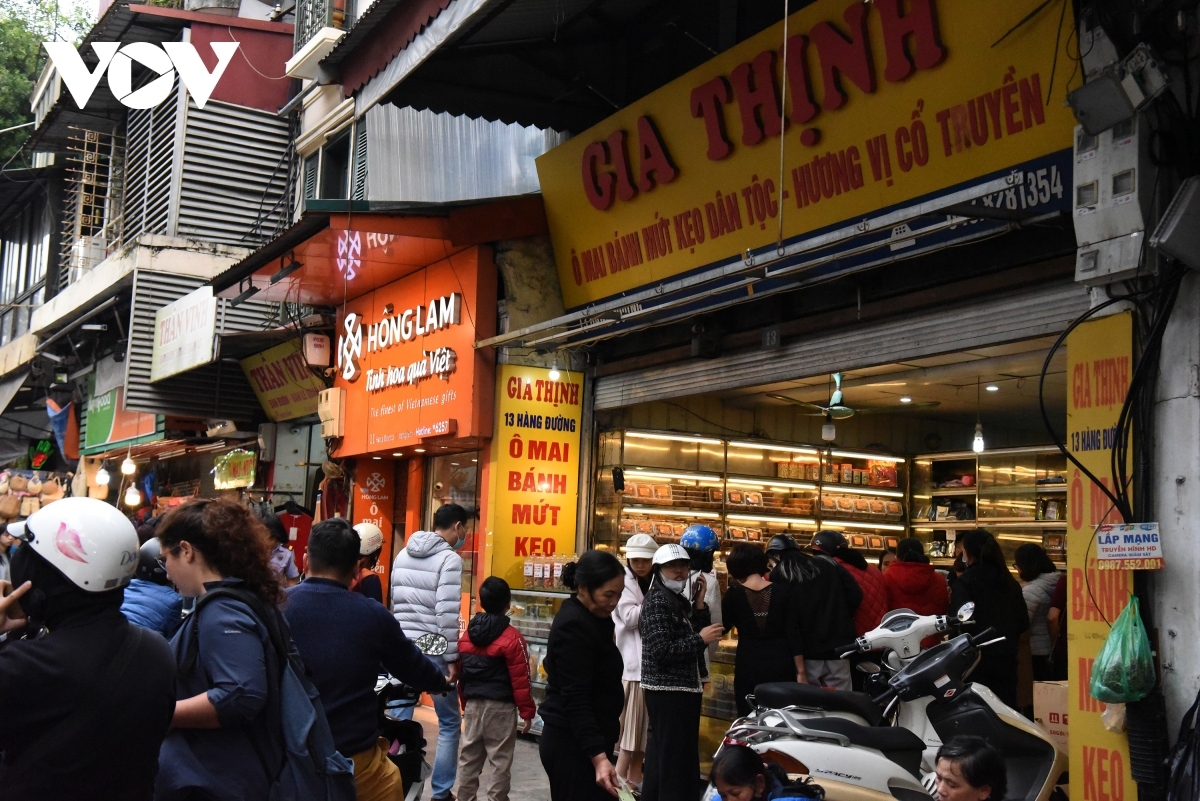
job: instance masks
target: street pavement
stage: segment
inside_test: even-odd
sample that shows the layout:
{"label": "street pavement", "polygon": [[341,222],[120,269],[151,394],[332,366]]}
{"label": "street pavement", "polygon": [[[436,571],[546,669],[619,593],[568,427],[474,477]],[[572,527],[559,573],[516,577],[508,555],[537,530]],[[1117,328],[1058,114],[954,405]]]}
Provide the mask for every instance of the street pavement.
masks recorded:
{"label": "street pavement", "polygon": [[[514,801],[550,801],[548,781],[540,760],[536,739],[519,736],[516,744],[509,797]],[[431,707],[418,706],[413,717],[422,724],[427,742],[426,760],[432,766],[436,754],[438,726],[435,713]],[[489,778],[486,767],[482,778],[476,800],[483,801],[487,798]],[[427,783],[422,799],[431,799],[431,791]],[[454,791],[457,795],[458,789],[457,785]]]}

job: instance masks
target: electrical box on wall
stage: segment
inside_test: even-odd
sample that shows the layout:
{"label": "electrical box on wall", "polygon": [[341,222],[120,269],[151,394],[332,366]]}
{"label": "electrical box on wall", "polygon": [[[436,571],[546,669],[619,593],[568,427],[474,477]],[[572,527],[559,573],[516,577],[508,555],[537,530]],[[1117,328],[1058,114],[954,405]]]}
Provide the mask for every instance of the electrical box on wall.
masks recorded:
{"label": "electrical box on wall", "polygon": [[345,401],[346,393],[344,388],[334,387],[320,391],[318,401],[318,416],[322,423],[322,436],[326,438],[333,437],[342,437],[345,433]]}
{"label": "electrical box on wall", "polygon": [[311,367],[325,368],[330,366],[331,360],[330,337],[324,334],[308,333],[303,336],[303,350],[306,363]]}
{"label": "electrical box on wall", "polygon": [[265,423],[258,426],[258,435],[259,457],[261,461],[270,462],[275,461],[275,456],[277,432],[277,424],[273,423]]}
{"label": "electrical box on wall", "polygon": [[1097,135],[1088,134],[1081,125],[1075,129],[1073,218],[1077,241],[1076,282],[1092,285],[1103,285],[1135,277],[1141,266],[1147,213],[1153,201],[1154,185],[1154,169],[1148,159],[1149,126],[1140,114],[1119,123]]}

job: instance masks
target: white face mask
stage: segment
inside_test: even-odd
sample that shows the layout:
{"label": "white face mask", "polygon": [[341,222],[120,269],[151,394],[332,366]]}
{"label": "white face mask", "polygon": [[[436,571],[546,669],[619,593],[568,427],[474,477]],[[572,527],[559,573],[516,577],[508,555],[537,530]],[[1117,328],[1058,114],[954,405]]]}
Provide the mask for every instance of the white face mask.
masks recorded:
{"label": "white face mask", "polygon": [[669,579],[664,575],[660,574],[660,579],[667,588],[685,597],[689,602],[693,600],[694,579],[697,574],[693,571],[684,579],[677,580]]}

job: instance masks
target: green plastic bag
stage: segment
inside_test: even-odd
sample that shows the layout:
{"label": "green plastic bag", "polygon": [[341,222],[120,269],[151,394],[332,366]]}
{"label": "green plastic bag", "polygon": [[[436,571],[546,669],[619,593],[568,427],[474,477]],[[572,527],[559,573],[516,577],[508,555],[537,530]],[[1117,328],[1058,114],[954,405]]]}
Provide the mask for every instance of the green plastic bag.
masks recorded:
{"label": "green plastic bag", "polygon": [[1138,600],[1135,595],[1117,618],[1093,664],[1090,686],[1091,697],[1106,703],[1127,703],[1143,700],[1155,686],[1155,668],[1150,643],[1140,616]]}

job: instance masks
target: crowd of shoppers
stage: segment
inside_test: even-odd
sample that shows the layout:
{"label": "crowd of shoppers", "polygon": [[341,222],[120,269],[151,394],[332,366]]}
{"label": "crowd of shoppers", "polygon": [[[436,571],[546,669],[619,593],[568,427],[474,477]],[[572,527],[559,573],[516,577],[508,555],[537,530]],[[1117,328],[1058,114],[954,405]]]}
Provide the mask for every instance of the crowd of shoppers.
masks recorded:
{"label": "crowd of shoppers", "polygon": [[[540,754],[554,801],[610,798],[626,787],[648,801],[694,801],[699,790],[699,726],[712,646],[730,630],[738,635],[732,688],[739,715],[748,714],[756,685],[788,680],[850,690],[850,669],[837,651],[898,607],[924,614],[951,613],[971,601],[979,630],[992,626],[1006,641],[985,651],[972,677],[1015,707],[1018,640],[1028,630],[1037,678],[1051,677],[1061,667],[1066,585],[1041,547],[1027,543],[1016,552],[1017,583],[991,533],[973,530],[961,538],[963,570],[949,581],[932,566],[919,539],[901,540],[892,559],[873,566],[836,531],[818,531],[808,551],[783,534],[766,545],[738,544],[726,556],[730,587],[720,594],[711,560],[718,540],[705,526],[693,526],[677,544],[659,545],[646,533],[627,540],[624,565],[610,552],[589,551],[563,568],[562,581],[571,591],[553,620],[545,653],[546,693],[539,709],[532,698],[527,643],[508,618],[512,593],[502,578],[487,578],[478,589],[479,610],[459,637],[462,561],[456,552],[466,538],[467,511],[450,503],[435,512],[432,531],[412,533],[392,564],[390,611],[375,570],[384,540],[377,526],[333,518],[312,527],[302,583],[291,582],[294,559],[282,558],[279,520],[231,500],[193,500],[136,530],[108,503],[63,498],[11,528],[22,543],[7,566],[15,589],[0,594],[0,633],[49,631],[0,646],[0,749],[5,753],[0,798],[78,798],[101,786],[128,799],[268,798],[288,756],[279,676],[287,664],[303,663],[335,750],[351,763],[359,800],[398,800],[404,784],[379,728],[376,680],[381,670],[432,696],[440,730],[431,790],[437,799],[476,800],[485,778],[488,801],[507,801],[517,734],[541,716]],[[712,775],[723,797],[772,798],[785,778],[746,749],[730,747],[713,766]],[[1003,791],[986,743],[949,743],[939,758],[938,783]],[[446,653],[427,658],[413,643],[428,634],[446,639]]]}

